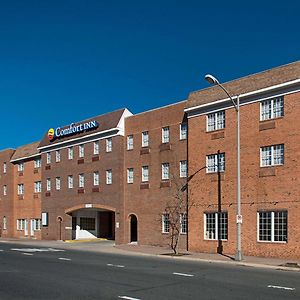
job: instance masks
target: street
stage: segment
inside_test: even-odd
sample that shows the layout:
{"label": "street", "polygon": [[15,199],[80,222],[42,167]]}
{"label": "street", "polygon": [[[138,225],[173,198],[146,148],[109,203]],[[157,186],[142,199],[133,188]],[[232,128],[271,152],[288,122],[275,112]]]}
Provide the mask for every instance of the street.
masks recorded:
{"label": "street", "polygon": [[104,253],[97,253],[81,251],[39,247],[9,243],[1,243],[0,248],[0,299],[273,299],[300,299],[300,273],[220,264],[177,260],[170,258],[151,257],[138,255],[132,256]]}

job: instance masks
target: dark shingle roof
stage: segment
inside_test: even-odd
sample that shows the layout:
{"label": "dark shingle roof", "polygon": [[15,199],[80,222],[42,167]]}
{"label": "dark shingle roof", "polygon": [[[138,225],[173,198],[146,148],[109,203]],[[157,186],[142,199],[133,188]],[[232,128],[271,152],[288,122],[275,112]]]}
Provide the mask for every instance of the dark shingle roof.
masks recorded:
{"label": "dark shingle roof", "polygon": [[[223,84],[228,91],[231,95],[239,95],[262,89],[266,88],[283,83],[295,80],[300,78],[300,60],[292,63],[281,66],[258,73],[237,79]],[[212,86],[212,87],[190,93],[187,104],[187,108],[190,108],[223,99],[227,97],[223,90],[216,86]]]}

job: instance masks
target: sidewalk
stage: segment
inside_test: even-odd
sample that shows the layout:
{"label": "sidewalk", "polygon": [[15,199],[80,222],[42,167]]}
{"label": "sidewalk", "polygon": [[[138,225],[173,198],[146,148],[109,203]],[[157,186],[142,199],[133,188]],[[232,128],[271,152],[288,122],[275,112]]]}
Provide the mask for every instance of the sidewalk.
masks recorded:
{"label": "sidewalk", "polygon": [[135,255],[154,256],[158,258],[194,261],[200,261],[212,263],[222,263],[226,264],[265,268],[280,270],[293,271],[300,272],[300,260],[268,258],[248,256],[243,256],[243,261],[239,262],[235,261],[233,257],[225,255],[208,253],[183,252],[184,255],[180,256],[172,256],[172,250],[164,247],[139,245],[135,244],[115,245],[114,241],[109,241],[101,239],[93,241],[78,242],[74,243],[69,243],[62,241],[47,241],[19,239],[4,239],[0,238],[0,248],[2,243],[12,243],[29,246],[38,247],[58,248],[68,250],[89,251],[94,252],[115,254],[124,255]]}

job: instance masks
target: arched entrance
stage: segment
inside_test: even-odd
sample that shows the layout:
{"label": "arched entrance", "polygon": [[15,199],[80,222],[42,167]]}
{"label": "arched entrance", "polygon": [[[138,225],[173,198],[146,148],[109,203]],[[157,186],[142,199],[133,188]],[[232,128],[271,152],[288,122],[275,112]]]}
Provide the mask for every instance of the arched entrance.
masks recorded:
{"label": "arched entrance", "polygon": [[137,218],[134,214],[130,215],[130,242],[137,242],[138,238],[138,223]]}
{"label": "arched entrance", "polygon": [[72,239],[101,238],[111,239],[115,239],[115,210],[114,208],[97,204],[82,204],[65,210],[66,213],[72,216]]}

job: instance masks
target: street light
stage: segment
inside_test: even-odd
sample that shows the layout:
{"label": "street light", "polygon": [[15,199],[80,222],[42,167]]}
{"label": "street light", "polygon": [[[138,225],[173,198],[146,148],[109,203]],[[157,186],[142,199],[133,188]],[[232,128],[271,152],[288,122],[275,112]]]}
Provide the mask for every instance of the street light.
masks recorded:
{"label": "street light", "polygon": [[205,76],[205,80],[211,84],[214,85],[218,85],[227,95],[231,101],[234,106],[236,111],[237,123],[237,142],[236,140],[237,148],[237,192],[236,190],[237,196],[237,209],[236,214],[237,214],[236,218],[237,228],[237,242],[236,249],[235,260],[240,261],[244,258],[242,258],[241,239],[241,224],[242,220],[241,211],[241,200],[240,171],[240,108],[239,95],[236,96],[236,102],[223,85],[213,76],[209,74],[208,74],[206,75]]}

